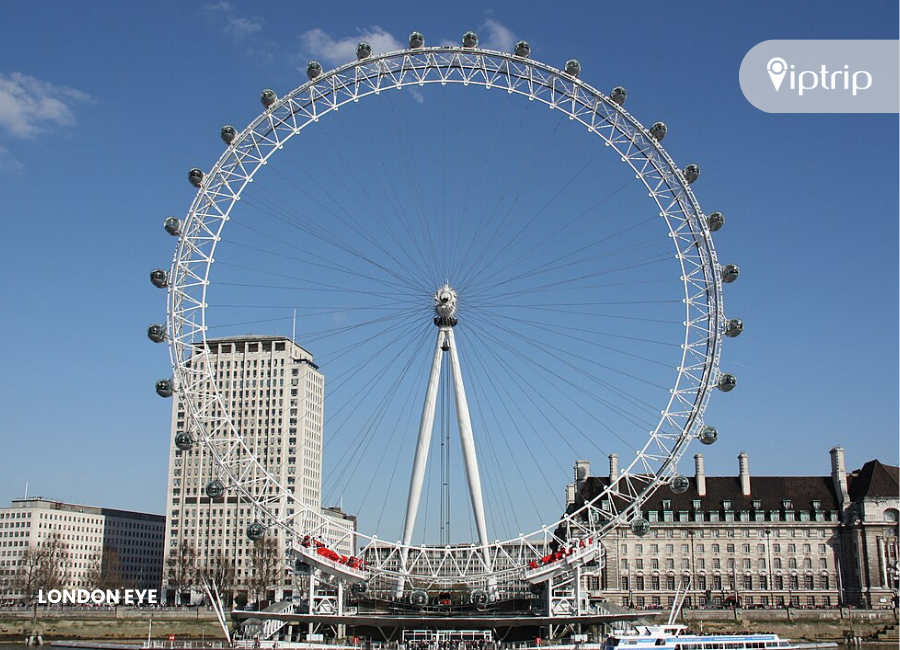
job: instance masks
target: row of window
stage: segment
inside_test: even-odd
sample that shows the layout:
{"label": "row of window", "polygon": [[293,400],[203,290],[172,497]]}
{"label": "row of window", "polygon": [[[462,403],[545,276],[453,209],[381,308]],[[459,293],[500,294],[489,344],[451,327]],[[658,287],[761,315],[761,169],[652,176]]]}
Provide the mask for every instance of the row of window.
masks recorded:
{"label": "row of window", "polygon": [[[804,575],[777,575],[772,576],[762,575],[727,576],[717,575],[707,576],[702,574],[694,576],[691,583],[692,589],[703,590],[709,589],[716,590],[728,589],[733,591],[738,586],[744,590],[782,590],[786,589],[829,590],[833,587],[830,575],[824,574],[817,576],[811,573]],[[647,577],[638,574],[637,576],[622,576],[621,581],[621,591],[658,591],[662,590],[673,591],[681,580],[681,576],[670,575],[664,576],[655,575]]]}

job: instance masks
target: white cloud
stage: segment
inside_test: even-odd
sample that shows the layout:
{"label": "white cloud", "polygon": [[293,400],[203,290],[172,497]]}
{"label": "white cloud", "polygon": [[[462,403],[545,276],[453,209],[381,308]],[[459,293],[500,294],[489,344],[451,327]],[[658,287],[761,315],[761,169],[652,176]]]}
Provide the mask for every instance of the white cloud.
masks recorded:
{"label": "white cloud", "polygon": [[510,29],[492,18],[486,18],[483,28],[483,38],[480,34],[479,45],[484,48],[496,50],[504,52],[512,52],[516,39]]}
{"label": "white cloud", "polygon": [[18,160],[14,158],[9,150],[0,144],[0,171],[17,171],[23,168],[23,166]]}
{"label": "white cloud", "polygon": [[375,26],[359,31],[357,35],[340,38],[334,38],[319,28],[304,32],[300,37],[302,50],[305,55],[313,57],[327,66],[334,66],[349,62],[356,58],[356,46],[361,41],[367,41],[372,47],[373,53],[377,54],[405,48],[406,45],[381,27]]}
{"label": "white cloud", "polygon": [[247,18],[237,16],[231,3],[224,0],[218,3],[208,4],[203,7],[205,11],[211,14],[216,14],[215,20],[218,21],[220,15],[224,20],[223,32],[237,39],[242,39],[261,32],[265,23],[264,19],[256,16]]}
{"label": "white cloud", "polygon": [[238,38],[243,38],[260,32],[263,29],[264,21],[261,17],[243,18],[230,15],[226,17],[226,24],[224,29],[225,33],[230,34]]}
{"label": "white cloud", "polygon": [[52,84],[21,73],[16,72],[9,75],[0,74],[0,126],[12,135],[22,138],[30,138],[49,128],[69,126],[76,122],[73,105],[90,100],[86,93],[72,88]]}

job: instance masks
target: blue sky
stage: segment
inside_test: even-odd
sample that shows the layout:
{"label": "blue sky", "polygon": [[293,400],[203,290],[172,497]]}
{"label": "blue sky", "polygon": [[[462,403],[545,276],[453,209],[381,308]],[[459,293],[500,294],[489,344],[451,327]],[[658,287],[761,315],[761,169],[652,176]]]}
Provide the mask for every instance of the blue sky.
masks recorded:
{"label": "blue sky", "polygon": [[[768,39],[897,39],[896,3],[848,7],[845,3],[577,3],[430,4],[185,3],[31,2],[4,6],[4,37],[0,43],[0,206],[4,227],[0,256],[5,286],[0,332],[7,343],[0,375],[0,430],[3,440],[0,504],[28,492],[70,501],[157,512],[164,510],[171,405],[153,394],[153,381],[169,374],[167,351],[145,339],[146,325],[164,320],[164,295],[148,283],[149,269],[169,266],[174,241],[160,227],[166,214],[184,215],[194,194],[185,174],[193,165],[209,170],[222,150],[217,130],[225,122],[242,129],[259,111],[258,93],[267,86],[283,94],[305,81],[305,62],[315,57],[329,68],[352,58],[356,41],[364,37],[380,52],[405,41],[410,30],[421,30],[431,44],[457,40],[466,29],[478,31],[483,45],[506,49],[519,38],[530,41],[534,58],[560,67],[571,57],[581,60],[583,80],[605,91],[620,83],[629,89],[628,109],[647,124],[661,118],[670,124],[666,147],[678,163],[700,162],[703,176],[694,188],[705,211],[722,210],[729,220],[715,240],[721,260],[740,264],[742,277],[726,291],[727,312],[745,319],[746,332],[725,347],[722,366],[739,377],[735,392],[715,395],[708,415],[722,433],[717,445],[703,448],[709,474],[735,475],[739,451],[748,451],[752,474],[825,474],[831,446],[844,445],[851,469],[875,457],[898,464],[898,275],[898,115],[778,115],[762,113],[745,101],[738,84],[738,67],[749,48]],[[323,132],[352,156],[362,126],[349,117]],[[421,106],[434,125],[440,100],[427,96]]]}

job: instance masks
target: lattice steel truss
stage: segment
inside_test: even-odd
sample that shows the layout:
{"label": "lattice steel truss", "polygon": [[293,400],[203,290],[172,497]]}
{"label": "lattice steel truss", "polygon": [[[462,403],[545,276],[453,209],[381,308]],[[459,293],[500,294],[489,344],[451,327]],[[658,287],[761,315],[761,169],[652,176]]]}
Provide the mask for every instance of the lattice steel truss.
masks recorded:
{"label": "lattice steel truss", "polygon": [[[589,135],[601,138],[641,180],[667,226],[681,268],[684,300],[684,337],[677,379],[657,424],[634,459],[604,491],[579,510],[528,535],[482,547],[476,544],[435,551],[434,547],[400,547],[359,533],[361,555],[371,558],[366,571],[389,580],[401,578],[413,585],[486,584],[490,579],[521,580],[531,561],[545,555],[551,546],[584,539],[594,543],[614,527],[639,517],[642,504],[659,485],[670,480],[691,439],[698,434],[710,394],[719,379],[719,360],[725,324],[721,272],[707,222],[685,176],[647,128],[615,101],[579,79],[540,62],[497,51],[458,47],[425,47],[372,56],[320,75],[277,100],[238,134],[205,177],[183,223],[169,277],[168,333],[175,386],[186,406],[197,440],[209,449],[221,468],[223,481],[255,506],[260,523],[284,528],[295,540],[326,525],[322,515],[303,506],[253,456],[228,413],[208,359],[206,309],[207,291],[217,246],[231,211],[255,175],[293,136],[347,105],[404,87],[422,85],[477,85],[541,102],[581,124]],[[410,557],[405,572],[397,560],[402,551]]]}

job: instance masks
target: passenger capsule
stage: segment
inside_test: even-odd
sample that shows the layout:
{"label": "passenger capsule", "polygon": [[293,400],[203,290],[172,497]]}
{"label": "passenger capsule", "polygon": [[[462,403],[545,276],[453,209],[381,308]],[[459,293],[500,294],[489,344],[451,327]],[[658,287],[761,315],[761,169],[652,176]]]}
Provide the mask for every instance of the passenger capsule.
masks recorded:
{"label": "passenger capsule", "polygon": [[271,89],[266,88],[262,91],[260,96],[260,100],[264,107],[268,109],[277,101],[277,94]]}
{"label": "passenger capsule", "polygon": [[488,602],[488,596],[487,592],[481,589],[474,589],[470,594],[470,602],[475,605],[486,605]]}
{"label": "passenger capsule", "polygon": [[742,333],[743,329],[743,324],[742,320],[737,318],[733,318],[728,320],[725,327],[725,335],[733,338],[738,336]]}
{"label": "passenger capsule", "polygon": [[571,59],[566,62],[565,67],[565,72],[571,76],[577,78],[581,71],[581,65],[579,61],[575,59]]}
{"label": "passenger capsule", "polygon": [[627,92],[625,88],[621,86],[617,86],[610,92],[610,99],[614,102],[620,106],[624,104],[627,97]]}
{"label": "passenger capsule", "polygon": [[520,57],[525,58],[529,57],[531,52],[531,48],[529,43],[525,41],[520,41],[516,43],[514,51],[515,55]]}
{"label": "passenger capsule", "polygon": [[164,326],[159,324],[153,324],[148,327],[147,334],[148,338],[152,341],[156,343],[160,343],[164,341],[166,337],[166,331]]}
{"label": "passenger capsule", "polygon": [[658,121],[660,122],[656,122],[651,126],[650,131],[651,136],[658,141],[662,141],[667,134],[667,126],[664,122]]}
{"label": "passenger capsule", "polygon": [[368,42],[362,41],[358,43],[356,50],[356,55],[358,60],[362,60],[370,57],[372,53],[372,47]]}
{"label": "passenger capsule", "polygon": [[642,518],[638,518],[631,523],[631,529],[634,534],[639,537],[644,537],[649,533],[650,529],[650,524],[646,519]]}
{"label": "passenger capsule", "polygon": [[708,227],[711,232],[715,232],[721,229],[725,222],[725,218],[722,212],[714,212],[707,217],[707,223]]}
{"label": "passenger capsule", "polygon": [[736,384],[736,378],[733,374],[729,373],[725,373],[720,376],[717,386],[722,392],[729,392],[735,388]]}
{"label": "passenger capsule", "polygon": [[419,32],[415,31],[410,34],[408,41],[410,49],[415,49],[423,47],[425,43],[425,38],[423,34]]}
{"label": "passenger capsule", "polygon": [[248,538],[252,541],[256,541],[262,538],[265,534],[265,528],[259,521],[255,521],[248,525],[246,532]]}
{"label": "passenger capsule", "polygon": [[308,77],[311,81],[321,75],[323,69],[320,63],[316,61],[310,61],[307,66],[306,71]]}
{"label": "passenger capsule", "polygon": [[221,126],[220,134],[221,138],[226,144],[230,145],[235,139],[237,135],[236,129],[231,125],[226,125]]}
{"label": "passenger capsule", "polygon": [[672,477],[670,484],[671,491],[676,494],[681,494],[686,492],[690,487],[690,482],[688,478],[680,474]]}
{"label": "passenger capsule", "polygon": [[161,379],[156,382],[155,389],[158,395],[164,398],[168,398],[172,396],[174,391],[173,383],[169,380],[165,379]]}
{"label": "passenger capsule", "polygon": [[705,445],[710,445],[717,441],[718,437],[717,429],[711,426],[704,426],[698,434],[698,438],[701,443]]}
{"label": "passenger capsule", "polygon": [[179,450],[186,451],[192,449],[194,441],[192,435],[186,432],[180,432],[176,434],[174,441],[176,446]]}
{"label": "passenger capsule", "polygon": [[738,278],[740,274],[740,270],[738,266],[733,264],[728,264],[722,268],[721,273],[722,278],[723,282],[728,283],[732,283]]}
{"label": "passenger capsule", "polygon": [[693,163],[686,166],[683,172],[684,177],[688,184],[692,184],[699,178],[700,174],[700,169],[698,165]]}
{"label": "passenger capsule", "polygon": [[202,184],[204,176],[203,172],[198,168],[192,168],[189,172],[188,177],[191,184],[196,188],[200,188]]}
{"label": "passenger capsule", "polygon": [[225,495],[225,487],[221,480],[215,479],[206,484],[205,490],[206,494],[210,499],[218,499]]}
{"label": "passenger capsule", "polygon": [[462,38],[462,43],[463,47],[469,48],[473,48],[477,47],[478,43],[478,38],[476,34],[471,31],[467,31]]}
{"label": "passenger capsule", "polygon": [[428,601],[428,596],[426,592],[422,590],[415,590],[410,595],[410,602],[414,605],[419,606],[423,606],[427,605]]}
{"label": "passenger capsule", "polygon": [[168,275],[166,271],[162,269],[155,269],[151,271],[150,276],[151,283],[158,288],[164,288],[168,286]]}
{"label": "passenger capsule", "polygon": [[181,233],[181,221],[177,218],[173,216],[170,216],[165,219],[164,224],[164,228],[169,235],[175,236],[179,236]]}

